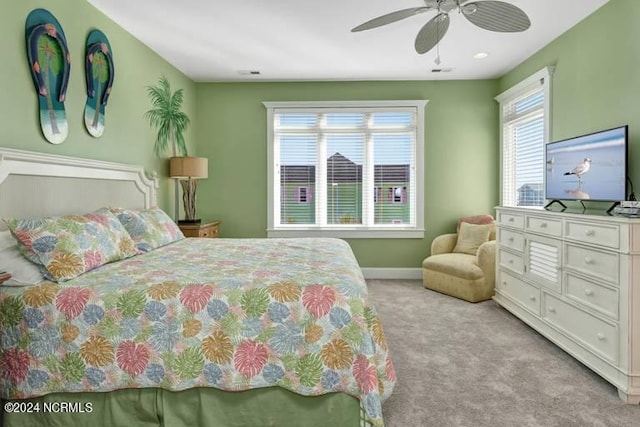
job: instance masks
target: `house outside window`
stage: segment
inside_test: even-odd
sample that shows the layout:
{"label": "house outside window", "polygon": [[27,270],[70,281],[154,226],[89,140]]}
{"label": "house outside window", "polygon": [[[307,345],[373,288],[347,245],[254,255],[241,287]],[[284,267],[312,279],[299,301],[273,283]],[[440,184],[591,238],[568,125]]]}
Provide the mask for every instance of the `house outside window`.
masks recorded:
{"label": "house outside window", "polygon": [[[398,237],[422,238],[424,234],[423,203],[424,109],[427,101],[353,101],[349,102],[267,102],[269,153],[268,177],[269,187],[268,236],[273,237],[320,235],[342,237]],[[293,186],[297,192],[297,198],[284,197]],[[382,191],[392,188],[393,193],[390,199]]]}
{"label": "house outside window", "polygon": [[495,98],[500,104],[501,156],[501,206],[542,206],[544,202],[544,146],[549,142],[551,113],[550,109],[551,79],[554,67],[546,67]]}

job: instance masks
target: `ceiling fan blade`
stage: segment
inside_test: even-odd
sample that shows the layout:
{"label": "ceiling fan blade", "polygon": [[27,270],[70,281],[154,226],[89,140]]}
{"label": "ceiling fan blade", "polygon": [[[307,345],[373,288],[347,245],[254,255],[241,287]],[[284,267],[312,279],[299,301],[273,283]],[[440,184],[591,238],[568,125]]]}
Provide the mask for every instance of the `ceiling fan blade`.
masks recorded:
{"label": "ceiling fan blade", "polygon": [[415,42],[415,49],[419,54],[423,54],[427,52],[437,45],[444,36],[448,30],[450,21],[447,13],[443,12],[437,15],[425,24],[418,33]]}
{"label": "ceiling fan blade", "polygon": [[479,2],[468,3],[461,7],[464,16],[472,23],[479,27],[490,31],[501,32],[521,32],[527,30],[531,24],[530,20],[526,13],[518,7],[511,4],[500,1],[477,1]]}
{"label": "ceiling fan blade", "polygon": [[378,17],[368,21],[352,29],[351,32],[357,32],[371,29],[375,28],[395,22],[427,11],[433,9],[433,7],[419,7],[415,8],[404,9],[384,15]]}

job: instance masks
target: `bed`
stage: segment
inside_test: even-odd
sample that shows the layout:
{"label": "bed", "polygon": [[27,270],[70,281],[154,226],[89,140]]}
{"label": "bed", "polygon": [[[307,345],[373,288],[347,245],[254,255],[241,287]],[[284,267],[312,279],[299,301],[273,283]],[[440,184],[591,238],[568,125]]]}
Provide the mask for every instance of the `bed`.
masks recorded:
{"label": "bed", "polygon": [[[380,320],[368,299],[366,285],[349,245],[339,239],[184,239],[174,230],[170,242],[147,248],[134,238],[135,254],[120,241],[118,247],[129,255],[77,274],[60,268],[56,275],[32,287],[0,286],[0,396],[4,407],[3,426],[111,425],[306,426],[338,425],[342,426],[383,425],[381,403],[391,394],[396,378]],[[155,212],[157,179],[146,176],[141,168],[120,164],[0,149],[0,216],[9,218],[35,218],[74,215],[71,219],[94,227],[99,214],[110,219],[101,224],[112,230],[113,216],[128,227],[126,212]],[[32,246],[47,252],[51,237]],[[47,232],[55,234],[56,230],[47,223]],[[13,234],[21,237],[19,226]]]}

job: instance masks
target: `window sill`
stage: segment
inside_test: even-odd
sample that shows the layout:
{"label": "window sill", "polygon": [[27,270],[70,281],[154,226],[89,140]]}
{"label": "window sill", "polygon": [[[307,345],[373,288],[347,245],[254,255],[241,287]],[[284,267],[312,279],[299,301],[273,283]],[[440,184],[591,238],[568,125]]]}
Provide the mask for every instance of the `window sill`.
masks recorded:
{"label": "window sill", "polygon": [[271,238],[312,237],[324,237],[347,238],[357,239],[358,238],[370,238],[383,239],[387,238],[402,239],[424,239],[424,229],[383,228],[373,229],[346,229],[326,228],[322,229],[314,228],[288,228],[286,229],[267,229],[267,236]]}

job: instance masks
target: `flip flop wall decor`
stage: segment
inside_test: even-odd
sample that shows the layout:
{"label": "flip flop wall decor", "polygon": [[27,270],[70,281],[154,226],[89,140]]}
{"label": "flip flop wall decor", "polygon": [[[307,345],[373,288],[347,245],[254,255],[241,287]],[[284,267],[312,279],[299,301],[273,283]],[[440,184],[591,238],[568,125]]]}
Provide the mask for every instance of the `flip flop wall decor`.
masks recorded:
{"label": "flip flop wall decor", "polygon": [[112,87],[114,79],[114,65],[112,51],[107,38],[100,30],[93,30],[88,34],[86,45],[85,64],[85,68],[87,91],[87,100],[85,105],[84,118],[86,128],[91,135],[95,137],[99,137],[104,133],[105,119],[105,109]]}
{"label": "flip flop wall decor", "polygon": [[50,12],[44,9],[34,9],[28,14],[25,24],[25,30],[27,53],[30,69],[38,97],[41,128],[44,136],[50,143],[57,144],[62,143],[68,135],[68,126],[64,104],[70,72],[70,64],[71,60],[68,47],[62,26]]}

